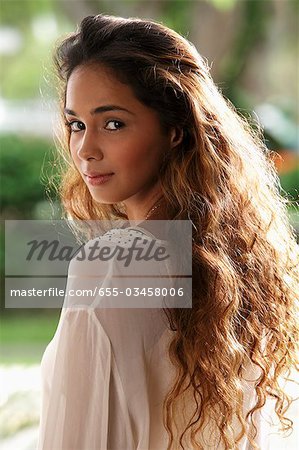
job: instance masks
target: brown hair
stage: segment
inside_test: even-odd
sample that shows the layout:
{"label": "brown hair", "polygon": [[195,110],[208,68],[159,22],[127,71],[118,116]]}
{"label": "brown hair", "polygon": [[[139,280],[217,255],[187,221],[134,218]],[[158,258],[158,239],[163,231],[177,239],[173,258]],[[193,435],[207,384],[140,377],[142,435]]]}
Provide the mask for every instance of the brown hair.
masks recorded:
{"label": "brown hair", "polygon": [[[82,22],[78,31],[69,36],[58,46],[55,57],[56,66],[61,82],[61,102],[64,107],[66,83],[76,66],[87,64],[100,64],[110,68],[118,79],[130,85],[139,101],[158,112],[163,127],[180,127],[183,131],[182,143],[166,155],[160,170],[160,176],[164,197],[176,212],[175,220],[186,216],[193,222],[193,309],[175,309],[166,311],[170,327],[175,333],[169,348],[169,355],[177,370],[177,378],[164,403],[164,422],[169,434],[169,448],[203,448],[199,435],[208,421],[213,420],[225,449],[235,448],[241,437],[248,433],[247,422],[255,410],[263,406],[268,396],[275,399],[277,416],[287,430],[292,422],[284,416],[291,401],[281,386],[279,380],[281,375],[288,375],[291,368],[296,367],[296,344],[298,340],[298,330],[296,322],[296,304],[298,292],[298,251],[292,231],[289,225],[284,201],[280,195],[278,179],[269,157],[269,153],[260,136],[221,94],[211,79],[207,64],[188,41],[172,30],[151,21],[98,15],[86,17]],[[94,201],[74,165],[70,160],[62,181],[61,198],[69,217],[83,220],[122,217],[126,216],[119,205],[101,205]],[[243,413],[244,393],[240,383],[248,362],[260,369],[260,375],[255,382],[256,402],[245,418]],[[183,398],[188,398],[188,411],[183,425],[179,405]],[[241,435],[235,436],[232,425],[235,414],[241,426]],[[69,136],[66,129],[66,150]],[[255,448],[253,436],[248,436]]]}

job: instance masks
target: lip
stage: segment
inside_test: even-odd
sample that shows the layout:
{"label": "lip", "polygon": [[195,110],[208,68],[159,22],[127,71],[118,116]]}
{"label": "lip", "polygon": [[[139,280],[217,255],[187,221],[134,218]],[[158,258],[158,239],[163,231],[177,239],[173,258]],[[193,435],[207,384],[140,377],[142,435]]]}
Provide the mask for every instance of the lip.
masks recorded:
{"label": "lip", "polygon": [[94,186],[100,185],[103,184],[109,180],[115,174],[113,173],[103,173],[103,174],[92,172],[87,172],[89,173],[84,173],[85,178],[88,183]]}

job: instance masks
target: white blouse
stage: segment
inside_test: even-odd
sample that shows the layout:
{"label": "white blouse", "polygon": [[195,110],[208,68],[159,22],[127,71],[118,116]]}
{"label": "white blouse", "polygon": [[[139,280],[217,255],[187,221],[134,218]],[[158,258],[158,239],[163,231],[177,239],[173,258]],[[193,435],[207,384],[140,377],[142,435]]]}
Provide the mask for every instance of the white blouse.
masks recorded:
{"label": "white blouse", "polygon": [[[167,450],[168,434],[163,425],[163,401],[172,385],[175,377],[175,370],[168,356],[168,346],[173,337],[173,333],[167,326],[167,319],[162,308],[139,307],[115,308],[110,305],[111,297],[94,297],[88,304],[80,298],[71,299],[66,296],[57,329],[53,338],[46,348],[41,362],[42,380],[42,402],[38,446],[39,450]],[[268,450],[269,414],[264,406],[262,413],[258,411],[254,416],[258,430],[257,442],[262,450]],[[108,233],[98,238],[108,246],[127,245],[128,229],[118,229]],[[100,281],[102,286],[115,285],[117,278],[117,264],[110,260],[108,269]],[[204,449],[223,449],[215,443],[218,439],[206,427],[200,438]],[[254,400],[253,384],[244,381],[245,402],[243,410],[249,410]],[[68,288],[78,281],[75,275],[82,274],[82,266],[72,261],[69,268]],[[253,449],[246,437],[236,447],[241,450]],[[135,227],[129,229],[131,235],[138,236],[146,231]],[[146,238],[153,239],[148,232]],[[174,445],[173,449],[177,450],[179,446]],[[88,283],[95,282],[93,277]],[[248,373],[253,373],[251,368]]]}

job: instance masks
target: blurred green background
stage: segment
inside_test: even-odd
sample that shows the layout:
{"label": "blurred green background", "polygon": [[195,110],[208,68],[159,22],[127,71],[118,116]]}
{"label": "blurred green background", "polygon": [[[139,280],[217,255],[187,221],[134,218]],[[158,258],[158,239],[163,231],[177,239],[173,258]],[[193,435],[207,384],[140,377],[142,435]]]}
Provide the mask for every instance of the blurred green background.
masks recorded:
{"label": "blurred green background", "polygon": [[[295,206],[298,199],[299,180],[298,155],[299,144],[298,119],[298,24],[299,2],[295,0],[201,0],[197,1],[181,0],[157,0],[152,2],[139,0],[106,1],[96,0],[2,0],[0,4],[0,65],[1,69],[0,92],[1,196],[1,292],[1,320],[0,337],[1,367],[5,369],[17,364],[28,365],[39,364],[43,351],[55,332],[60,312],[56,310],[18,309],[5,309],[3,297],[4,285],[4,265],[3,224],[5,219],[39,219],[60,218],[60,207],[49,179],[56,177],[55,170],[56,159],[54,137],[57,120],[57,106],[55,102],[55,80],[52,72],[51,59],[54,44],[58,37],[74,30],[85,15],[101,13],[120,15],[125,17],[136,16],[157,20],[175,29],[195,44],[200,53],[208,59],[215,82],[243,115],[248,116],[262,125],[267,146],[279,155],[276,159],[281,181],[282,191],[291,201],[289,209],[291,221],[299,234],[299,221]],[[36,416],[29,418],[24,412],[14,426],[0,425],[0,437],[6,437],[7,448],[17,432],[33,426],[31,438],[33,443],[36,438]],[[0,420],[6,417],[9,398],[5,397],[0,406]]]}

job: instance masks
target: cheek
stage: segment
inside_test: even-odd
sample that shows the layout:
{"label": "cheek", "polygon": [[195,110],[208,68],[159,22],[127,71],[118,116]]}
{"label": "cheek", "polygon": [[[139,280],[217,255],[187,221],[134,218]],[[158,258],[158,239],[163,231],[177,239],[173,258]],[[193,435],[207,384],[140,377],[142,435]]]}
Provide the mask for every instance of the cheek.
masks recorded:
{"label": "cheek", "polygon": [[144,136],[144,135],[140,138],[130,142],[129,145],[123,146],[121,158],[119,156],[116,160],[121,167],[125,167],[134,170],[136,175],[138,176],[138,171],[147,169],[149,171],[161,163],[164,153],[166,150],[165,146],[167,145],[164,139],[152,139]]}

